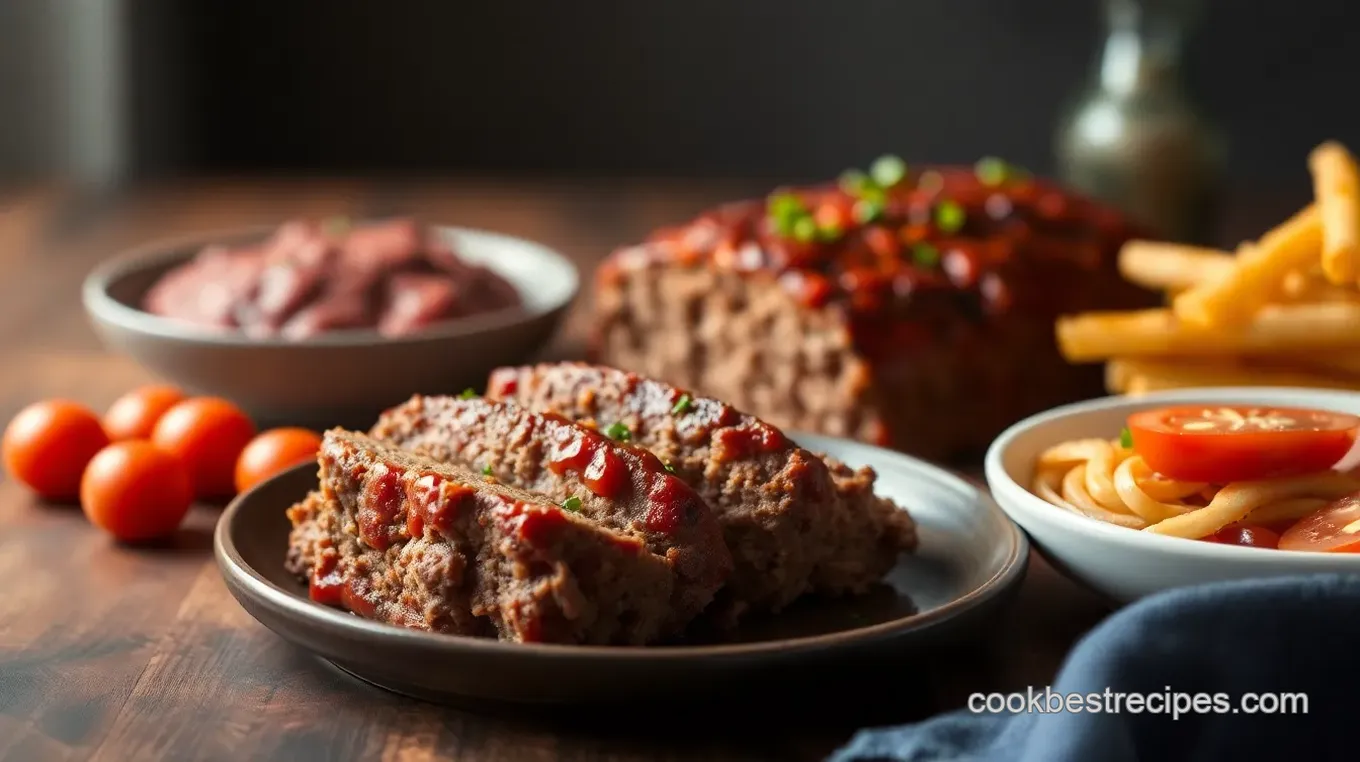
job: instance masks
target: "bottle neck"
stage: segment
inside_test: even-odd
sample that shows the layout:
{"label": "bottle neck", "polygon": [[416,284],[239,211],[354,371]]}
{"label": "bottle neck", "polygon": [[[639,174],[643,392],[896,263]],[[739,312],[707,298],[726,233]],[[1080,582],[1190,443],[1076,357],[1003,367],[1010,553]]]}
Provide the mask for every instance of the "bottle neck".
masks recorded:
{"label": "bottle neck", "polygon": [[1198,4],[1198,0],[1105,0],[1107,37],[1102,55],[1099,78],[1102,89],[1116,95],[1126,96],[1150,90],[1171,94],[1180,93],[1181,56],[1184,38]]}

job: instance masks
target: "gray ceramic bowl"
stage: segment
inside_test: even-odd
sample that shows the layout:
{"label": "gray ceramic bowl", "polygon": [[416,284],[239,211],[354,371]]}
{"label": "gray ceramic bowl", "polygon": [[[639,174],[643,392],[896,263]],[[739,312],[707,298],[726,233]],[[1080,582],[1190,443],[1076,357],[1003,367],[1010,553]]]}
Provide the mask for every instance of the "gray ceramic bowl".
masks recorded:
{"label": "gray ceramic bowl", "polygon": [[140,310],[142,297],[163,272],[193,257],[207,243],[259,241],[273,229],[240,230],[155,244],[122,254],[100,265],[85,280],[82,300],[97,332],[110,349],[131,356],[148,369],[192,393],[222,396],[239,404],[262,425],[367,426],[378,412],[417,393],[450,393],[481,386],[492,368],[528,360],[548,341],[579,289],[579,272],[565,257],[537,243],[489,232],[447,227],[437,229],[466,260],[486,265],[510,281],[520,292],[525,308],[458,319],[406,337],[386,338],[371,330],[342,330],[304,341],[258,340],[236,333],[217,333]]}

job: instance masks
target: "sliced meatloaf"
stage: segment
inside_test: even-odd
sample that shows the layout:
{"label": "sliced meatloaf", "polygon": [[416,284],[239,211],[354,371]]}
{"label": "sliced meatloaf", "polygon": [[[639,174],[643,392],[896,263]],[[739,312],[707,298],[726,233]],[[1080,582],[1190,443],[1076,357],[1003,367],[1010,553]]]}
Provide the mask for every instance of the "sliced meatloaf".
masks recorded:
{"label": "sliced meatloaf", "polygon": [[1006,426],[1034,412],[1104,393],[1099,368],[1065,363],[1054,340],[1054,321],[1065,313],[1155,306],[1157,296],[1124,282],[1117,270],[1117,251],[1137,231],[1119,212],[1052,183],[989,161],[983,174],[961,167],[914,167],[883,187],[862,175],[850,183],[779,189],[768,197],[722,205],[614,252],[596,272],[593,361],[640,373],[725,400],[780,427],[855,438],[935,459],[979,454]]}
{"label": "sliced meatloaf", "polygon": [[577,425],[556,413],[538,414],[516,404],[473,397],[417,396],[383,414],[369,435],[438,460],[460,462],[503,483],[531,491],[559,504],[571,500],[581,515],[619,533],[642,540],[651,551],[670,560],[677,573],[674,606],[680,619],[688,620],[704,609],[732,571],[732,559],[715,516],[698,494],[645,449],[613,441],[597,431]]}
{"label": "sliced meatloaf", "polygon": [[312,491],[304,499],[287,510],[287,515],[292,526],[285,566],[289,572],[301,577],[308,577],[313,567],[314,560],[321,551],[330,544],[331,531],[321,522],[325,509],[325,502],[320,491]]}
{"label": "sliced meatloaf", "polygon": [[312,598],[365,617],[415,628],[469,635],[494,635],[509,641],[591,644],[645,644],[674,633],[679,628],[670,605],[674,576],[669,561],[649,552],[640,540],[617,533],[530,493],[495,482],[459,464],[439,463],[361,434],[336,429],[326,433],[319,456],[321,491],[312,501],[328,539],[315,545],[310,584]]}
{"label": "sliced meatloaf", "polygon": [[915,547],[914,525],[907,513],[873,494],[874,473],[868,469],[854,471],[838,463],[829,466],[823,459],[791,442],[780,430],[722,402],[615,369],[578,363],[562,363],[496,370],[489,381],[488,396],[495,399],[513,399],[534,410],[554,412],[625,437],[655,453],[696,489],[716,512],[736,567],[721,595],[732,615],[747,608],[776,611],[809,590],[835,594],[862,591],[890,570],[901,552]]}

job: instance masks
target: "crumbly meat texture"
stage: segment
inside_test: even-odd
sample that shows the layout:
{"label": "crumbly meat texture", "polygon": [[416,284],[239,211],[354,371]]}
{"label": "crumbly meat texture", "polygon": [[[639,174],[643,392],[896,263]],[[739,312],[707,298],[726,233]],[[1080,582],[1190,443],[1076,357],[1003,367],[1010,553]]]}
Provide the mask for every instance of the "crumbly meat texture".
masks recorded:
{"label": "crumbly meat texture", "polygon": [[874,488],[877,476],[873,469],[867,467],[853,468],[829,456],[821,455],[830,472],[839,502],[839,510],[831,513],[832,529],[830,534],[838,539],[835,550],[815,568],[811,586],[816,590],[825,591],[862,593],[873,583],[883,578],[893,567],[900,553],[916,549],[918,541],[915,523],[908,513],[891,500],[876,494]]}
{"label": "crumbly meat texture", "polygon": [[320,530],[326,536],[289,555],[300,560],[311,554],[310,588],[313,599],[342,607],[364,617],[415,628],[523,642],[642,645],[676,634],[680,627],[669,604],[675,577],[668,561],[649,552],[638,539],[622,536],[521,490],[499,484],[456,464],[442,464],[356,433],[334,430],[326,433],[319,458],[322,489],[291,512],[296,520],[316,522],[319,530],[298,529],[293,539],[304,544]]}
{"label": "crumbly meat texture", "polygon": [[1070,365],[1059,355],[1052,333],[1053,318],[1020,316],[1009,322],[981,324],[961,313],[956,320],[921,325],[920,332],[933,337],[906,352],[884,353],[875,360],[856,346],[856,332],[839,309],[802,306],[773,278],[678,265],[632,270],[618,274],[597,289],[594,361],[636,372],[721,399],[781,427],[856,439],[931,459],[955,459],[975,456],[1009,424],[1034,412],[1103,393],[1100,367]]}
{"label": "crumbly meat texture", "polygon": [[327,513],[324,500],[320,492],[313,490],[301,501],[289,508],[286,514],[291,524],[288,550],[284,566],[290,573],[302,577],[310,576],[314,564],[314,560],[324,548],[330,545],[333,531],[321,521]]}
{"label": "crumbly meat texture", "polygon": [[489,380],[488,397],[517,400],[531,409],[554,412],[587,424],[606,427],[620,422],[629,429],[632,441],[651,450],[700,493],[716,513],[737,567],[719,597],[724,605],[718,615],[732,617],[747,609],[777,611],[807,591],[835,594],[863,591],[891,569],[900,553],[915,547],[914,525],[908,514],[888,501],[873,497],[874,473],[868,469],[853,471],[838,463],[831,465],[788,440],[779,430],[724,403],[630,373],[578,362],[498,369]]}
{"label": "crumbly meat texture", "polygon": [[533,492],[559,504],[575,498],[581,515],[622,534],[642,540],[651,551],[670,560],[677,571],[674,606],[680,619],[689,619],[704,610],[732,570],[732,559],[715,516],[699,495],[646,449],[615,442],[597,431],[576,425],[560,415],[535,413],[514,403],[472,398],[419,395],[384,413],[369,433],[373,437],[444,462],[458,462],[507,484]]}

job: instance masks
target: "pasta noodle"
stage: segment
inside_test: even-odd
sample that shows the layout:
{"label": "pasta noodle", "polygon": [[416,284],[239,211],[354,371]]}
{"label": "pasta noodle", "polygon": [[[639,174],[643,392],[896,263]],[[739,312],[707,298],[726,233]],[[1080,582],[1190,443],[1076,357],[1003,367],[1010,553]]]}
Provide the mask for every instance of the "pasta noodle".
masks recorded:
{"label": "pasta noodle", "polygon": [[1237,482],[1219,485],[1173,480],[1153,471],[1141,457],[1115,440],[1083,439],[1059,443],[1039,456],[1031,491],[1046,501],[1079,515],[1146,532],[1200,540],[1244,518],[1262,524],[1301,518],[1319,510],[1335,499],[1360,491],[1360,479],[1355,474],[1329,471],[1295,477]]}

